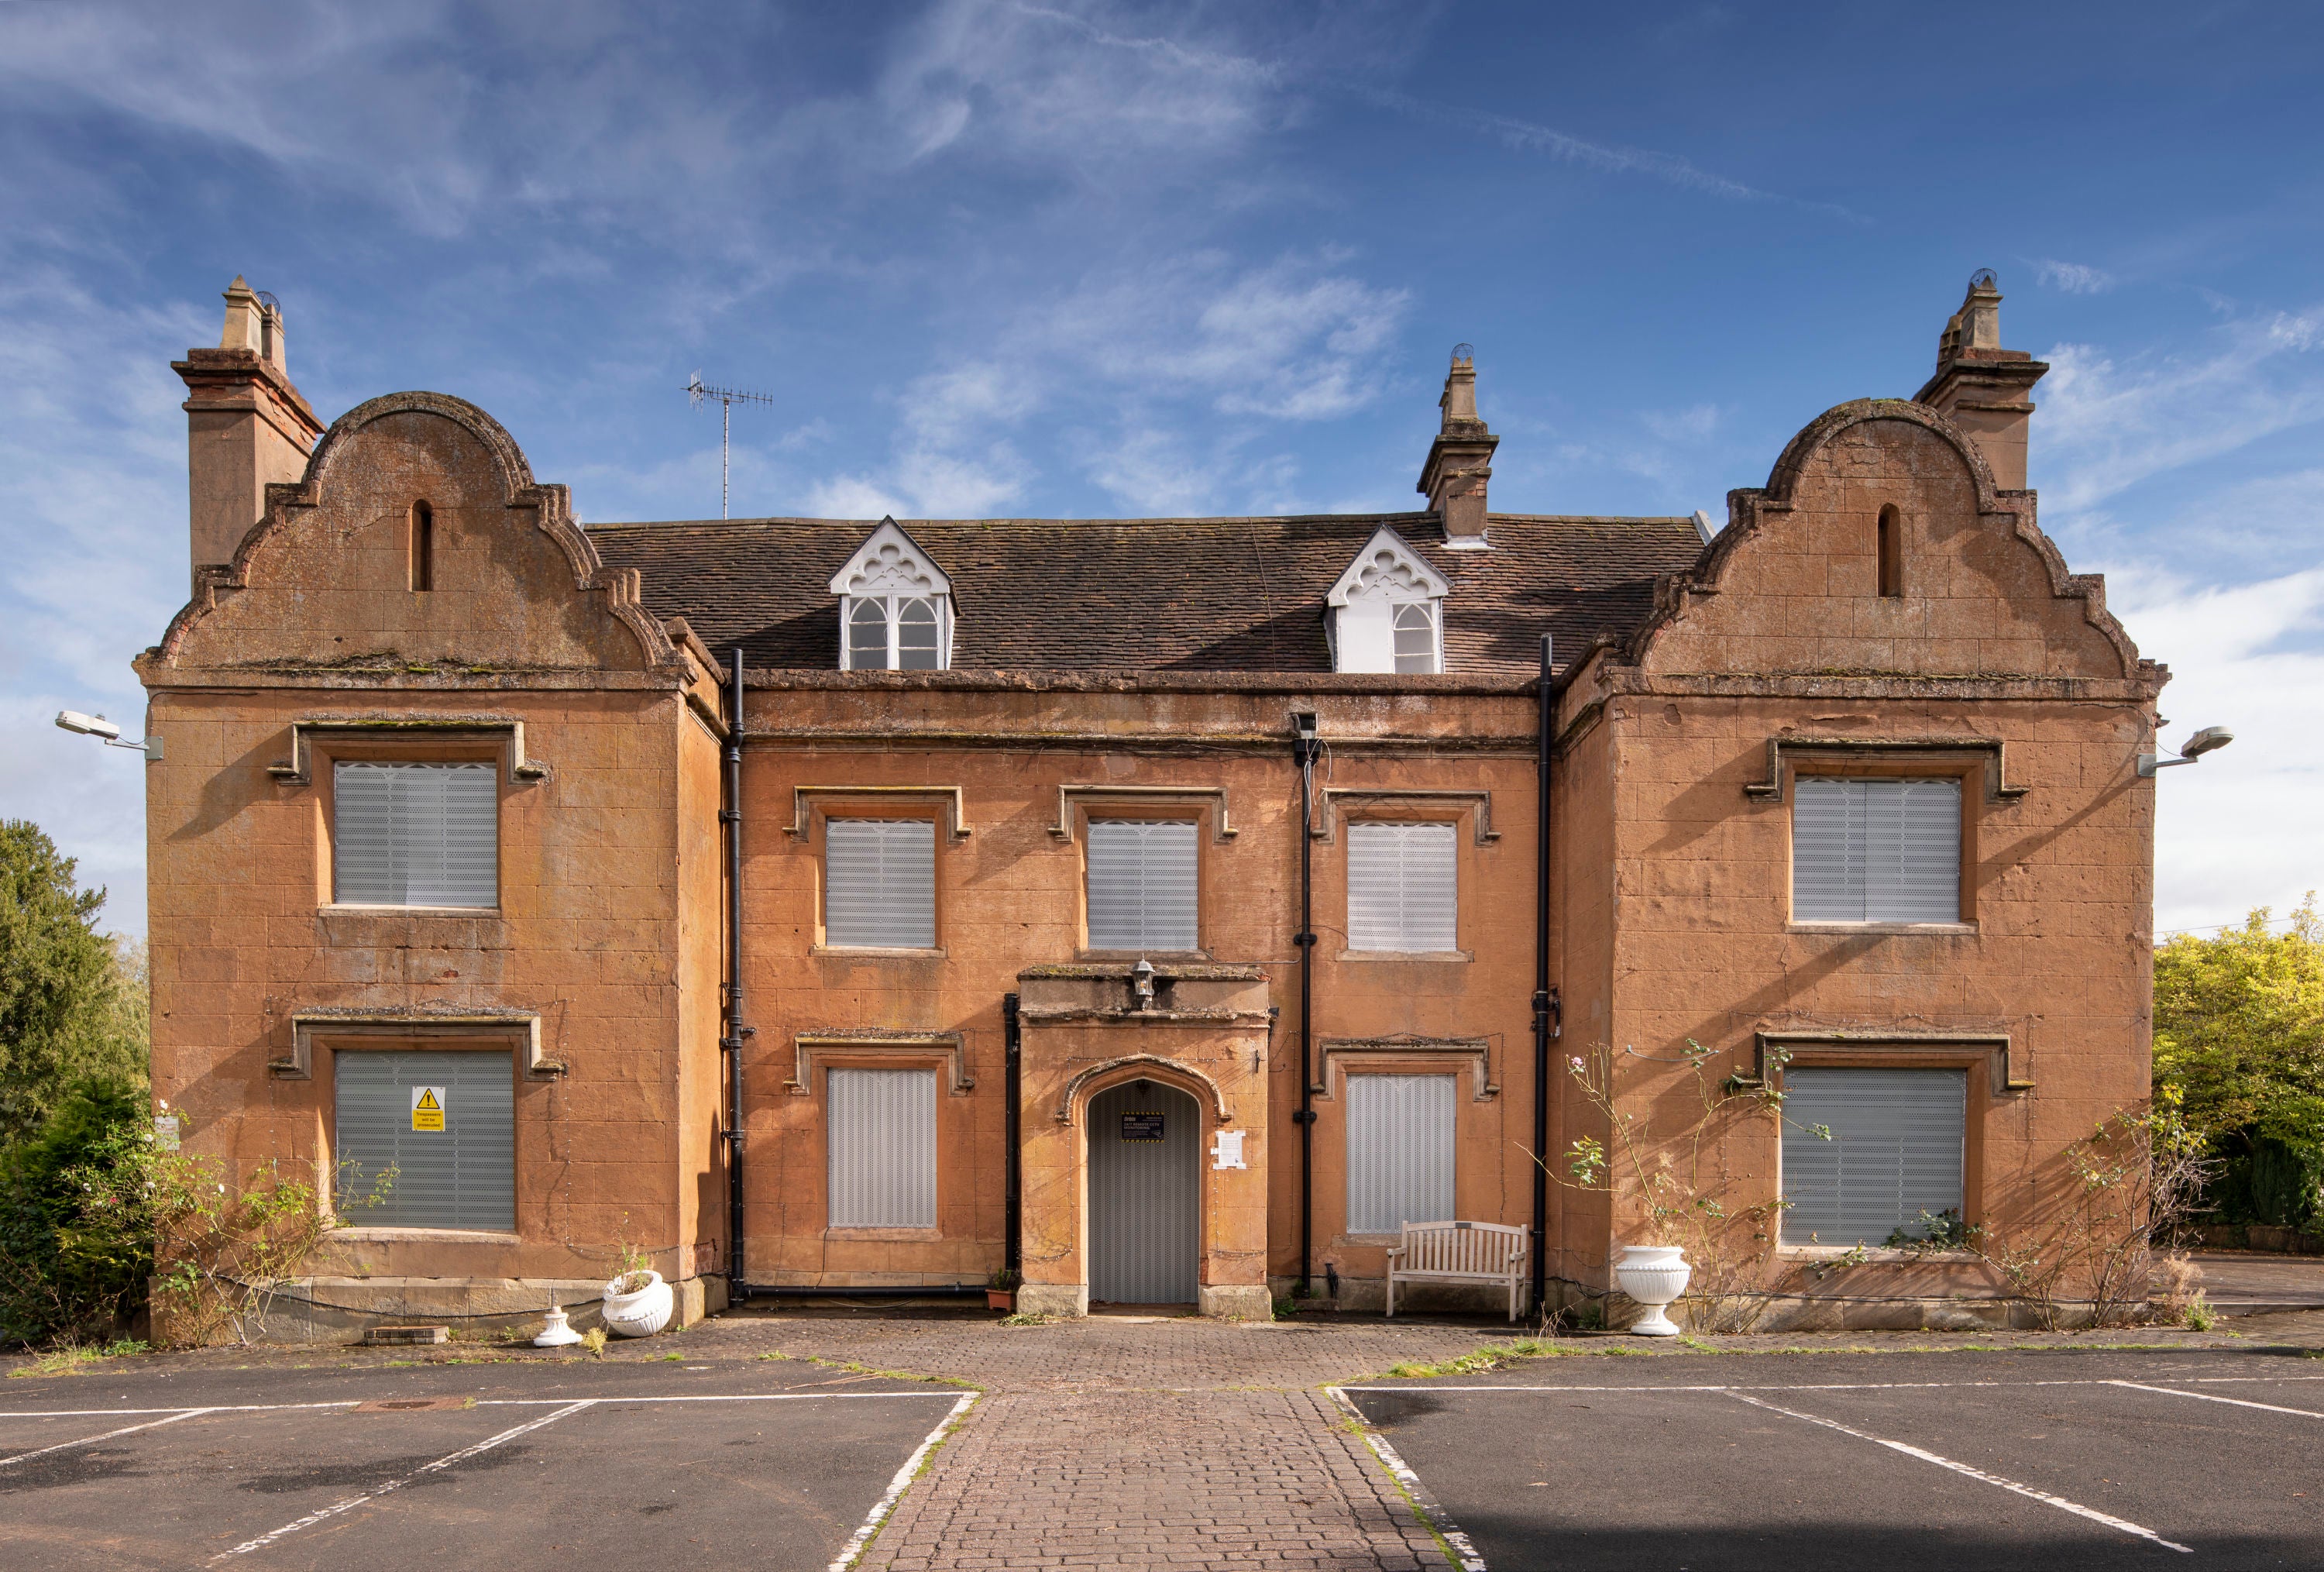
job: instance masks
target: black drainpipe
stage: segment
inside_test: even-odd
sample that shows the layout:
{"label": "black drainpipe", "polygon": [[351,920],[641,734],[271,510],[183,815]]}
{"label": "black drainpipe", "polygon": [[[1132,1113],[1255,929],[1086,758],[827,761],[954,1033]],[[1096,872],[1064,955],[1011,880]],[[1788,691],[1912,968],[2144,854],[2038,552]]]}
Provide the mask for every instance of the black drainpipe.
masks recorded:
{"label": "black drainpipe", "polygon": [[1535,1315],[1540,1314],[1545,1306],[1546,1266],[1545,1257],[1549,1171],[1551,1040],[1557,1029],[1553,1021],[1557,1003],[1550,985],[1551,783],[1553,758],[1552,639],[1546,633],[1542,636],[1538,689],[1539,731],[1537,770],[1537,818],[1536,986],[1532,1000],[1535,1044],[1533,1147],[1536,1161],[1532,1179],[1532,1225],[1529,1246],[1531,1302]]}
{"label": "black drainpipe", "polygon": [[1299,1107],[1294,1116],[1300,1132],[1301,1209],[1298,1296],[1304,1298],[1310,1292],[1312,1274],[1312,1135],[1316,1115],[1312,1106],[1312,1020],[1314,958],[1317,939],[1312,922],[1312,856],[1313,766],[1316,750],[1316,717],[1311,713],[1295,713],[1293,756],[1300,773],[1301,806],[1299,838],[1301,855],[1299,931],[1294,937],[1300,952]]}
{"label": "black drainpipe", "polygon": [[729,1245],[728,1279],[730,1304],[742,1304],[752,1295],[744,1270],[744,1199],[742,1154],[744,1139],[742,1047],[754,1030],[744,1023],[742,935],[742,744],[744,734],[744,653],[739,646],[733,653],[724,763],[724,803],[719,816],[726,832],[728,862],[725,1030],[719,1045],[726,1059],[728,1117],[724,1133],[729,1195]]}
{"label": "black drainpipe", "polygon": [[1019,994],[1011,993],[1003,995],[1005,1060],[1004,1092],[1005,1266],[1012,1287],[1021,1283],[1021,1191],[1019,1106],[1021,1082],[1021,1027]]}

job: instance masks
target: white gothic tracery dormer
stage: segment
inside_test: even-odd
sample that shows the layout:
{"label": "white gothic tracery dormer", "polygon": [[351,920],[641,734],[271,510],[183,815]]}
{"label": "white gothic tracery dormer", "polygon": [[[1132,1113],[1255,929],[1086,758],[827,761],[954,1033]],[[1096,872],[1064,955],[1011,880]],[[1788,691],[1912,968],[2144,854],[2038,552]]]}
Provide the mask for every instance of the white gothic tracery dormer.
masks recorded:
{"label": "white gothic tracery dormer", "polygon": [[842,670],[948,670],[951,664],[954,623],[953,593],[948,577],[890,516],[884,520],[829,582],[829,592],[839,598],[840,665]]}
{"label": "white gothic tracery dormer", "polygon": [[1339,578],[1327,596],[1329,637],[1335,671],[1437,675],[1443,671],[1443,606],[1450,587],[1395,531],[1381,525]]}

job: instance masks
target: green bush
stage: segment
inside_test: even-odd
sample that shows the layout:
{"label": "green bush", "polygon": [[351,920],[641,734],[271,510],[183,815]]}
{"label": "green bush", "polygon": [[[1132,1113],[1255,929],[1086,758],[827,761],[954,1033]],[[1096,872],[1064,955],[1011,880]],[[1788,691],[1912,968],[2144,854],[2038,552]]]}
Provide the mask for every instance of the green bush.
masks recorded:
{"label": "green bush", "polygon": [[108,1339],[125,1327],[144,1303],[146,1280],[152,1270],[151,1237],[131,1220],[127,1225],[88,1215],[95,1191],[115,1191],[142,1163],[141,1149],[152,1140],[151,1114],[143,1087],[117,1081],[88,1080],[69,1091],[36,1133],[0,1151],[0,1346]]}

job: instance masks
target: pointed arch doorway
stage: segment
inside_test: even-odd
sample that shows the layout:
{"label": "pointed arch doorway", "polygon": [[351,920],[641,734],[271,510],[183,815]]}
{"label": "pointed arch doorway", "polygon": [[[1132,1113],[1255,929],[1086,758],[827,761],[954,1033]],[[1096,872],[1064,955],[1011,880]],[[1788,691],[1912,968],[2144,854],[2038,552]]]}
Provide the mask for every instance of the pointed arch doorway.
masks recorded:
{"label": "pointed arch doorway", "polygon": [[1093,1302],[1150,1305],[1194,1303],[1198,1299],[1201,1240],[1201,1110],[1194,1096],[1157,1080],[1140,1079],[1111,1087],[1091,1099],[1087,1119],[1089,1296]]}

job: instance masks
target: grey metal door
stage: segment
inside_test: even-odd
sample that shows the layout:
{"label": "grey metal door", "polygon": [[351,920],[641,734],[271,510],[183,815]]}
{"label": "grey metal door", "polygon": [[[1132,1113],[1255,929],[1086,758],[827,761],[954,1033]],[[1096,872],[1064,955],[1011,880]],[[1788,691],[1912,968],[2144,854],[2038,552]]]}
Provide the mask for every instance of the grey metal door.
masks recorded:
{"label": "grey metal door", "polygon": [[1088,1113],[1090,1297],[1096,1301],[1128,1304],[1185,1304],[1196,1300],[1200,1242],[1199,1107],[1192,1096],[1157,1082],[1141,1080],[1112,1088],[1092,1099]]}

